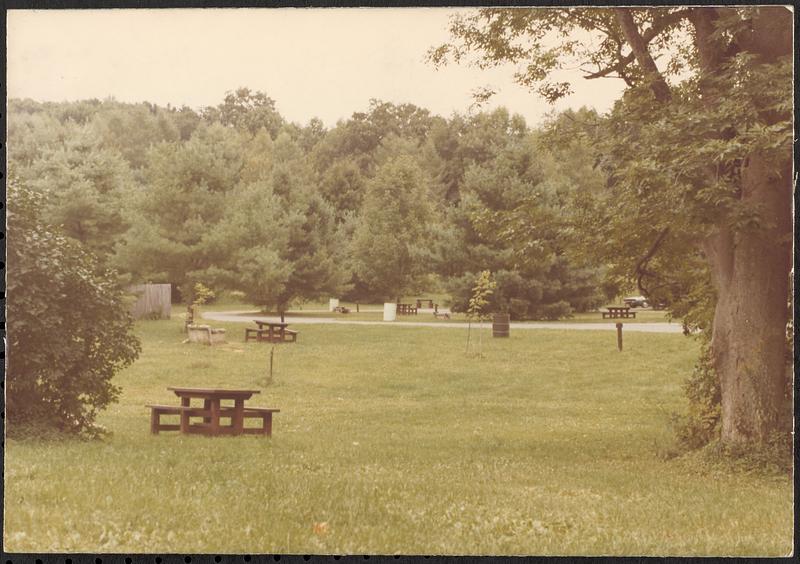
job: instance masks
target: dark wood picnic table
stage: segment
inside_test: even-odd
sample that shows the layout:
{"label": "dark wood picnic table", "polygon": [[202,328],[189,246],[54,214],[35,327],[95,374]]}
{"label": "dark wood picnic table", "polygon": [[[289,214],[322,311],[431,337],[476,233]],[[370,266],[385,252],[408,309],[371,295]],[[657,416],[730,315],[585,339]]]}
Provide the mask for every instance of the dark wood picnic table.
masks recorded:
{"label": "dark wood picnic table", "polygon": [[[203,434],[212,436],[223,435],[260,434],[271,435],[272,413],[281,411],[274,408],[246,407],[244,402],[256,394],[260,394],[260,390],[241,389],[193,388],[183,387],[167,387],[180,398],[181,406],[149,405],[152,410],[151,425],[151,432],[157,433],[161,430],[179,430],[183,433]],[[180,425],[161,424],[160,415],[176,415],[180,415]],[[259,418],[263,421],[261,428],[244,428],[244,418]],[[221,417],[230,417],[231,425],[222,425],[220,421]],[[193,399],[203,401],[202,407],[190,405]],[[191,423],[191,417],[203,419],[202,423]],[[233,406],[223,406],[221,401],[233,401]]]}
{"label": "dark wood picnic table", "polygon": [[[208,430],[207,434],[218,435],[224,432],[236,435],[243,433],[244,424],[244,402],[249,399],[255,394],[260,394],[259,390],[232,390],[200,388],[167,387],[181,399],[181,406],[190,408],[192,399],[203,399],[203,409],[209,411],[208,421],[204,421],[205,424],[200,432]],[[233,400],[234,404],[232,412],[229,408],[225,410],[226,414],[230,413],[232,423],[230,428],[220,426],[220,418],[222,411],[221,402],[224,400]],[[192,432],[189,423],[190,411],[184,411],[181,415],[181,432]]]}
{"label": "dark wood picnic table", "polygon": [[245,341],[252,339],[269,342],[278,343],[287,341],[287,337],[290,337],[291,342],[295,342],[297,337],[297,331],[288,330],[288,323],[282,322],[277,322],[254,320],[259,329],[246,329]]}
{"label": "dark wood picnic table", "polygon": [[636,311],[630,311],[631,308],[627,306],[608,306],[606,311],[602,312],[602,318],[636,318]]}
{"label": "dark wood picnic table", "polygon": [[411,304],[397,303],[396,305],[397,307],[396,312],[400,315],[417,315],[417,307],[415,307]]}

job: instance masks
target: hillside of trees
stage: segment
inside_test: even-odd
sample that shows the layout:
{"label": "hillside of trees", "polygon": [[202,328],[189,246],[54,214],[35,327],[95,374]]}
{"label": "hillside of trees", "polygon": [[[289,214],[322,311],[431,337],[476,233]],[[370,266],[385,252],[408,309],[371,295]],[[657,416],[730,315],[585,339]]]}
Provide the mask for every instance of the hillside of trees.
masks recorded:
{"label": "hillside of trees", "polygon": [[[592,308],[617,295],[621,285],[595,257],[571,250],[586,197],[605,186],[590,136],[578,133],[554,145],[547,135],[556,128],[600,118],[589,109],[557,115],[541,129],[530,128],[522,117],[503,109],[444,118],[411,104],[396,105],[372,99],[368,108],[328,129],[316,118],[301,126],[286,120],[268,95],[243,88],[228,94],[219,105],[198,110],[104,100],[49,103],[11,99],[8,112],[8,155],[13,175],[44,198],[43,218],[119,272],[125,282],[172,283],[179,300],[198,282],[217,290],[237,290],[262,308],[284,310],[299,301],[337,296],[357,300],[392,300],[405,293],[438,290],[450,292],[455,310],[464,309],[477,273],[491,269],[498,283],[492,306],[519,319],[555,319]],[[524,209],[526,231],[517,236],[495,220]]]}

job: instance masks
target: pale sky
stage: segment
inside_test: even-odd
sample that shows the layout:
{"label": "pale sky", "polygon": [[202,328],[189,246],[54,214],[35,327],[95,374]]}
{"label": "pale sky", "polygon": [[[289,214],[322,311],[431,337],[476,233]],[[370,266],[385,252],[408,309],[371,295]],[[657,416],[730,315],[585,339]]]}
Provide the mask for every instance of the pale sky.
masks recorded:
{"label": "pale sky", "polygon": [[[428,49],[448,40],[448,16],[462,8],[418,8],[286,9],[50,10],[11,10],[7,12],[7,71],[8,97],[52,101],[113,97],[126,102],[147,101],[163,105],[199,107],[220,104],[226,92],[244,86],[267,93],[285,118],[303,124],[318,116],[328,126],[368,107],[370,97],[396,103],[412,103],[446,117],[456,111],[466,113],[472,102],[471,93],[476,87],[491,86],[500,90],[487,109],[502,104],[535,126],[552,107],[534,94],[512,83],[513,66],[483,71],[463,65],[451,65],[437,71],[424,57]],[[556,108],[587,106],[605,111],[625,86],[620,80],[583,80],[579,71],[563,71],[563,76],[573,78],[575,93]]]}

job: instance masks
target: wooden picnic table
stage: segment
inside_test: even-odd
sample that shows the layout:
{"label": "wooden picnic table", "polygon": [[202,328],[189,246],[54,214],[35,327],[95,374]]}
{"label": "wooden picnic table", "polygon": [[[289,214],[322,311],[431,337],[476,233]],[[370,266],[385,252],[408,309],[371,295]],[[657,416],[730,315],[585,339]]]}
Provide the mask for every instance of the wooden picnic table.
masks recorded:
{"label": "wooden picnic table", "polygon": [[[245,402],[255,394],[259,394],[260,390],[172,387],[166,388],[174,392],[181,400],[181,406],[149,405],[152,410],[151,423],[151,432],[156,433],[161,430],[179,430],[183,433],[193,433],[214,436],[226,434],[239,435],[246,433],[257,433],[269,436],[271,432],[272,413],[280,411],[273,408],[245,407]],[[180,426],[160,424],[161,414],[180,414]],[[262,428],[244,429],[244,421],[245,417],[262,419]],[[230,417],[232,424],[223,426],[219,420],[223,417]],[[193,399],[203,400],[203,407],[190,405]],[[191,417],[202,418],[202,423],[191,423]],[[233,406],[222,406],[222,401],[233,401]]]}
{"label": "wooden picnic table", "polygon": [[291,342],[296,342],[298,332],[288,329],[288,323],[282,322],[275,322],[254,320],[259,329],[246,328],[245,342],[252,340],[276,343],[287,342],[289,337]]}
{"label": "wooden picnic table", "polygon": [[630,311],[631,308],[627,306],[608,306],[606,311],[602,312],[603,319],[610,318],[636,318],[636,311]]}
{"label": "wooden picnic table", "polygon": [[396,305],[397,307],[396,312],[400,315],[417,315],[417,307],[415,307],[411,304],[397,303]]}
{"label": "wooden picnic table", "polygon": [[[181,406],[190,407],[191,399],[202,399],[204,403],[203,410],[209,410],[209,421],[204,421],[204,430],[207,425],[209,435],[219,435],[224,427],[220,427],[221,404],[222,400],[234,400],[234,405],[232,415],[231,434],[242,434],[244,417],[244,401],[261,392],[257,390],[230,390],[195,388],[168,387],[167,389],[173,391],[181,400]],[[181,415],[181,432],[192,432],[189,423],[190,412],[184,411]]]}
{"label": "wooden picnic table", "polygon": [[433,299],[425,298],[417,298],[416,301],[416,307],[418,308],[422,308],[423,306],[422,307],[423,302],[427,302],[428,304],[427,308],[434,308],[434,303]]}

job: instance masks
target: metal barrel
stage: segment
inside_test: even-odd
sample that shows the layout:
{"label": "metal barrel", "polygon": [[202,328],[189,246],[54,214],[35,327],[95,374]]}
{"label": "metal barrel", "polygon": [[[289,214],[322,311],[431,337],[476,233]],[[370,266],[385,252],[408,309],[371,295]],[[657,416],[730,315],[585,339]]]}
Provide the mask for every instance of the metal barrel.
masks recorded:
{"label": "metal barrel", "polygon": [[507,313],[495,313],[493,316],[493,323],[492,327],[493,333],[493,337],[509,337],[510,323],[510,315]]}

